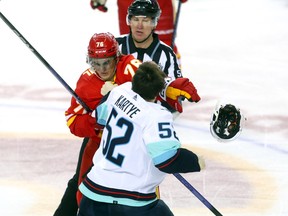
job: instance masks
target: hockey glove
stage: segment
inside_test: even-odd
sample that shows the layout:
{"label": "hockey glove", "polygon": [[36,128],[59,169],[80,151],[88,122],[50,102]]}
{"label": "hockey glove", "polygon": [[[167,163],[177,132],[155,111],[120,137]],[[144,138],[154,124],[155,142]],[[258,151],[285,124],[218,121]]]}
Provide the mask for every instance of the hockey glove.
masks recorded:
{"label": "hockey glove", "polygon": [[188,1],[189,0],[180,0],[182,4],[183,3],[184,3]]}
{"label": "hockey glove", "polygon": [[90,5],[92,9],[97,9],[101,11],[102,12],[107,12],[108,10],[108,8],[104,5],[106,4],[106,0],[91,0],[90,3]]}
{"label": "hockey glove", "polygon": [[172,81],[166,80],[166,87],[165,87],[163,96],[161,96],[170,106],[180,113],[182,113],[183,109],[181,103],[182,99],[186,98],[188,101],[193,102],[197,102],[201,99],[197,92],[197,91],[192,82],[187,78],[178,78]]}

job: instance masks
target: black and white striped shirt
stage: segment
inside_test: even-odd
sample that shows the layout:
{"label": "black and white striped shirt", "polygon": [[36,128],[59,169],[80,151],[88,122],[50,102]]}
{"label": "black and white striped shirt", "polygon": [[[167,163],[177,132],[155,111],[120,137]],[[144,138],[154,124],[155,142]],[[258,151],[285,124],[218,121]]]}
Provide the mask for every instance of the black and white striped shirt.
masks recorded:
{"label": "black and white striped shirt", "polygon": [[153,33],[153,41],[151,45],[147,48],[146,49],[142,48],[136,48],[132,39],[131,34],[124,35],[120,37],[116,38],[117,41],[119,45],[119,48],[122,54],[131,54],[136,58],[142,61],[142,62],[149,61],[153,61],[157,63],[160,67],[162,71],[166,73],[166,75],[172,79],[175,79],[183,76],[179,67],[179,66],[176,55],[172,49],[172,48],[167,45],[163,42],[159,40],[157,33]]}

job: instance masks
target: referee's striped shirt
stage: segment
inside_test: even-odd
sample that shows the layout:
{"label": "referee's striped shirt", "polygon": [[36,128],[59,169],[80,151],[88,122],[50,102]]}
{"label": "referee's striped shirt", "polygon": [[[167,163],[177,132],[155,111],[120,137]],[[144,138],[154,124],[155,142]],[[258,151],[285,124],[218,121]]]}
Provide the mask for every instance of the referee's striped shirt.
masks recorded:
{"label": "referee's striped shirt", "polygon": [[171,48],[163,42],[159,40],[157,33],[153,33],[153,41],[151,45],[147,48],[146,49],[142,48],[136,48],[132,39],[131,34],[124,35],[117,38],[116,39],[119,45],[119,48],[122,54],[131,54],[136,58],[142,61],[143,62],[152,60],[158,64],[163,72],[165,72],[167,76],[173,79],[177,78],[182,77],[182,74],[175,54]]}

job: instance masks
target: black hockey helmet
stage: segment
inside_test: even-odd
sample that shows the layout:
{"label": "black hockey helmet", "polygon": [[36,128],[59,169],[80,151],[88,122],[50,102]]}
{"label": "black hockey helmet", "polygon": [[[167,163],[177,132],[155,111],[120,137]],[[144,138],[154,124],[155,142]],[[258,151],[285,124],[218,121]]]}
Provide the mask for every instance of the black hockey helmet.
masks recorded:
{"label": "black hockey helmet", "polygon": [[145,16],[150,17],[153,19],[155,19],[157,25],[161,12],[161,10],[157,1],[158,0],[134,0],[128,8],[128,12],[127,16],[128,20],[130,20],[132,16]]}
{"label": "black hockey helmet", "polygon": [[242,117],[239,109],[237,109],[234,105],[230,104],[226,104],[225,106],[221,105],[220,107],[216,108],[215,112],[213,113],[210,125],[210,131],[213,137],[219,140],[220,141],[230,141],[234,139],[238,136],[239,136],[242,129],[241,120]]}

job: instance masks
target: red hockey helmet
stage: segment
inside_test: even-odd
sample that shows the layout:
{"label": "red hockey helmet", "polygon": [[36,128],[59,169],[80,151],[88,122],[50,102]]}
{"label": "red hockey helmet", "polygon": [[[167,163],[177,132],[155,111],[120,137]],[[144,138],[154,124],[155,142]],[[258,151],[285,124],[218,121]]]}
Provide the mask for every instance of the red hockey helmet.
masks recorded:
{"label": "red hockey helmet", "polygon": [[115,38],[111,33],[107,32],[108,33],[104,33],[94,34],[90,40],[88,48],[88,57],[91,58],[99,58],[118,57],[120,53],[118,45],[118,43]]}

